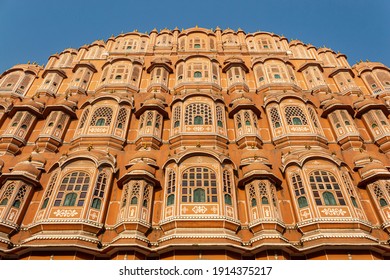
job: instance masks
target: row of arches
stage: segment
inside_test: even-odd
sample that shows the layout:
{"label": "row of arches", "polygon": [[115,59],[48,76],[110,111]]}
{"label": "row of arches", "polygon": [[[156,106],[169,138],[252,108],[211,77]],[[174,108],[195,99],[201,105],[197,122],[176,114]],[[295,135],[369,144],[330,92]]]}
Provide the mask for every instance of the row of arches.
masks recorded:
{"label": "row of arches", "polygon": [[[254,231],[262,223],[296,223],[302,226],[309,221],[333,220],[339,222],[357,221],[368,222],[359,192],[350,177],[348,168],[343,162],[336,162],[326,157],[307,157],[303,162],[289,161],[283,170],[287,180],[285,186],[273,176],[257,175],[245,178],[236,173],[234,163],[227,159],[216,158],[213,153],[201,152],[189,152],[175,159],[170,159],[163,165],[164,177],[161,189],[157,182],[140,176],[129,177],[120,184],[120,197],[116,217],[107,217],[108,206],[117,202],[110,201],[111,193],[117,186],[113,185],[114,167],[114,157],[99,155],[71,156],[66,160],[53,166],[47,176],[48,180],[42,191],[34,190],[34,186],[25,181],[14,178],[4,181],[0,190],[0,215],[17,225],[23,218],[23,214],[29,206],[33,192],[41,192],[39,206],[34,216],[34,226],[39,226],[43,232],[49,223],[62,223],[71,218],[76,222],[90,221],[94,228],[89,231],[96,232],[106,221],[106,217],[113,224],[141,224],[150,228],[154,211],[161,211],[162,215],[160,222],[164,227],[173,222],[201,218],[206,220],[223,219],[237,223],[247,222]],[[390,183],[387,179],[380,178],[365,185],[374,206],[378,207],[381,223],[387,223],[390,219],[386,216],[389,211]],[[293,206],[293,217],[281,202],[281,190],[287,188]],[[238,193],[245,193],[245,212],[238,213]],[[162,192],[162,208],[155,209],[155,192]]]}
{"label": "row of arches", "polygon": [[[327,141],[320,121],[318,117],[318,109],[314,104],[296,94],[286,93],[281,95],[268,95],[265,99],[265,111],[274,144],[283,146],[296,138],[300,141],[305,140],[316,145],[325,145]],[[171,104],[172,113],[169,138],[188,134],[219,135],[226,139],[227,135],[227,109],[223,101],[217,96],[213,97],[200,93],[193,93],[177,99]],[[82,112],[79,117],[78,124],[72,141],[81,140],[85,137],[104,137],[120,140],[123,145],[126,141],[130,122],[130,112],[133,107],[131,100],[105,96],[101,96],[87,102],[81,106]],[[328,97],[320,104],[324,111],[322,117],[328,120],[338,142],[344,150],[353,147],[360,148],[363,144],[358,127],[354,119],[355,110],[348,105],[339,106],[336,100]],[[237,99],[240,104],[237,108],[233,99],[233,109],[228,116],[234,120],[235,141],[239,141],[242,137],[253,135],[260,139],[260,128],[258,124],[260,113],[249,99],[244,102]],[[372,105],[370,110],[365,104],[355,115],[362,119],[368,132],[372,135],[374,141],[385,153],[387,150],[384,140],[390,132],[390,125],[387,117],[388,111],[384,105]],[[23,107],[15,108],[7,127],[1,137],[6,142],[15,139],[19,147],[26,144],[29,136],[40,117],[37,112],[27,110]],[[157,103],[145,103],[145,108],[142,107],[136,115],[139,120],[137,138],[152,136],[161,142],[164,123],[168,116],[161,108],[157,101],[162,100],[153,98]],[[70,108],[66,110],[58,110],[57,106],[45,108],[47,117],[39,136],[38,142],[51,137],[57,147],[61,144],[67,128],[75,117],[75,112]],[[6,146],[11,153],[15,152],[12,147]]]}
{"label": "row of arches", "polygon": [[[238,84],[248,85],[247,73],[250,71],[243,61],[235,62],[229,60],[225,61],[226,66],[222,69],[217,60],[204,56],[193,56],[178,61],[175,67],[175,89],[183,84],[194,83],[213,83],[220,87],[224,78],[229,89]],[[257,59],[252,64],[256,87],[261,90],[272,85],[289,85],[293,87],[303,86],[297,80],[297,75],[300,71],[304,77],[305,89],[330,91],[320,63],[308,63],[297,69],[289,61],[277,58]],[[143,72],[143,62],[139,60],[134,60],[122,58],[118,58],[109,61],[103,65],[98,84],[97,91],[106,90],[112,87],[125,87],[132,92],[138,92]],[[0,91],[13,93],[17,95],[24,96],[37,78],[36,73],[31,70],[25,70],[16,68],[3,75],[0,81]],[[94,76],[100,72],[90,63],[80,63],[73,67],[74,74],[70,77],[69,87],[65,88],[67,92],[77,92],[85,94],[88,90]],[[387,90],[390,85],[390,73],[387,67],[379,66],[372,71],[364,70],[360,75],[371,94],[377,94]],[[343,68],[331,73],[328,77],[333,79],[338,91],[342,94],[361,93],[361,89],[356,83],[354,74],[350,68]],[[42,83],[38,86],[37,93],[43,93],[53,96],[57,95],[64,80],[69,78],[63,70],[45,70],[42,76]],[[153,66],[149,71],[151,76],[150,85],[156,84],[167,88],[171,83],[170,76],[173,71],[168,61]],[[221,74],[226,73],[226,77]]]}

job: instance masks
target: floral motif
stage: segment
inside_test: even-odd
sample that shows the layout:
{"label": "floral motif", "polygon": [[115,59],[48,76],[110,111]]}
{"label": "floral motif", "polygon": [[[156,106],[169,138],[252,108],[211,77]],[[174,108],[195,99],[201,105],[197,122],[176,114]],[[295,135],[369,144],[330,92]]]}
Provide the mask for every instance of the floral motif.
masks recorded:
{"label": "floral motif", "polygon": [[328,216],[344,216],[346,213],[347,212],[342,209],[330,208],[326,208],[321,211],[321,212]]}
{"label": "floral motif", "polygon": [[193,212],[197,214],[200,213],[204,214],[207,210],[208,209],[204,206],[194,206],[196,207],[192,208]]}
{"label": "floral motif", "polygon": [[73,217],[77,215],[79,213],[75,210],[56,210],[54,213],[55,216],[58,217]]}

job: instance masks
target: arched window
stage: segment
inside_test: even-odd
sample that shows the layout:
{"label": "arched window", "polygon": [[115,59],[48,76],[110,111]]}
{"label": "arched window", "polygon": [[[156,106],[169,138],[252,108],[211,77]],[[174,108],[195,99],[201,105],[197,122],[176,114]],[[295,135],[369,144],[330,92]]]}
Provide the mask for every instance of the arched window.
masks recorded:
{"label": "arched window", "polygon": [[46,192],[45,192],[43,204],[42,203],[41,209],[45,209],[47,207],[49,200],[51,196],[57,179],[58,173],[54,173],[50,179]]}
{"label": "arched window", "polygon": [[12,206],[16,208],[19,208],[21,203],[21,201],[19,200],[15,200]]}
{"label": "arched window", "polygon": [[99,210],[101,206],[101,200],[98,198],[94,198],[92,202],[91,208],[93,208]]}
{"label": "arched window", "polygon": [[300,208],[307,207],[308,205],[307,199],[305,195],[306,195],[304,186],[303,185],[302,180],[300,175],[296,173],[293,173],[291,177],[294,193],[297,199],[298,205]]}
{"label": "arched window", "polygon": [[83,127],[85,123],[89,113],[89,109],[86,109],[83,113],[82,117],[81,117],[79,125],[79,129],[83,128]]}
{"label": "arched window", "polygon": [[[212,125],[212,116],[211,109],[209,105],[204,103],[192,103],[188,105],[187,106],[185,110],[185,125],[192,125],[197,124]],[[195,122],[200,122],[202,119],[202,123],[197,123]]]}
{"label": "arched window", "polygon": [[223,108],[222,110],[221,106],[217,106],[216,109],[217,125],[218,127],[222,127],[223,129]]}
{"label": "arched window", "polygon": [[382,190],[381,186],[378,184],[374,184],[373,191],[376,198],[379,203],[380,206],[383,207],[388,205],[388,203]]}
{"label": "arched window", "polygon": [[202,73],[200,71],[196,71],[195,73],[194,71],[194,78],[201,78],[202,77]]}
{"label": "arched window", "polygon": [[323,196],[324,204],[327,205],[337,205],[336,201],[332,193],[328,192],[325,192],[321,195]]}
{"label": "arched window", "polygon": [[200,188],[193,190],[193,202],[205,202],[206,200],[205,190]]}
{"label": "arched window", "polygon": [[[111,123],[112,118],[113,114],[113,110],[109,107],[100,107],[95,110],[93,115],[91,119],[90,125],[93,126],[103,126],[101,125],[109,126]],[[98,123],[99,121],[99,125]]]}
{"label": "arched window", "polygon": [[152,126],[152,124],[154,116],[153,112],[149,111],[148,110],[146,117],[146,126]]}
{"label": "arched window", "polygon": [[218,201],[217,196],[217,184],[216,173],[212,170],[208,168],[202,167],[196,167],[185,170],[182,176],[182,186],[181,190],[182,200],[183,203],[200,202],[205,202],[209,203]]}
{"label": "arched window", "polygon": [[77,194],[75,193],[68,193],[65,197],[65,199],[63,205],[64,206],[74,206],[76,202],[77,196]]}
{"label": "arched window", "polygon": [[245,111],[244,114],[245,125],[249,126],[251,125],[251,121],[250,116],[248,111]]}
{"label": "arched window", "polygon": [[298,198],[298,202],[299,208],[303,208],[308,206],[308,204],[307,200],[305,196],[300,197]]}
{"label": "arched window", "polygon": [[230,195],[229,194],[225,194],[224,196],[224,200],[226,205],[232,205],[232,199]]}
{"label": "arched window", "polygon": [[203,118],[200,116],[196,116],[194,119],[194,124],[197,125],[203,125]]}
{"label": "arched window", "polygon": [[116,127],[120,129],[124,128],[126,122],[127,116],[127,109],[125,108],[121,108],[119,111],[116,123]]}
{"label": "arched window", "polygon": [[2,201],[0,203],[0,205],[7,205],[8,202],[8,198],[6,198],[2,199]]}
{"label": "arched window", "polygon": [[91,207],[96,209],[99,210],[101,205],[102,200],[104,196],[106,186],[107,186],[108,175],[104,172],[101,172],[98,176],[93,192],[93,198]]}
{"label": "arched window", "polygon": [[285,114],[288,125],[308,125],[307,119],[305,114],[301,108],[297,106],[286,106],[285,109]]}
{"label": "arched window", "polygon": [[0,201],[0,205],[7,205],[9,200],[11,197],[15,189],[15,185],[11,183],[6,187],[6,188],[4,192]]}
{"label": "arched window", "polygon": [[24,186],[20,187],[16,196],[14,202],[12,206],[16,208],[19,208],[24,199],[27,192],[27,188],[24,184]]}
{"label": "arched window", "polygon": [[167,206],[174,204],[175,195],[174,195],[176,188],[176,173],[172,170],[170,170],[168,174],[167,189]]}
{"label": "arched window", "polygon": [[141,187],[139,183],[138,182],[134,182],[131,187],[130,200],[130,204],[133,205],[137,205],[138,203],[138,198],[140,195],[140,191]]}
{"label": "arched window", "polygon": [[385,199],[381,198],[379,201],[381,207],[387,206],[388,205]]}
{"label": "arched window", "polygon": [[293,125],[302,125],[302,122],[300,118],[298,117],[293,117],[292,120]]}
{"label": "arched window", "polygon": [[351,196],[350,198],[351,198],[352,203],[354,207],[358,208],[358,207],[355,197]]}
{"label": "arched window", "polygon": [[[346,205],[340,186],[333,174],[327,171],[315,171],[310,174],[310,184],[316,204],[317,205]],[[335,196],[337,199],[336,201]]]}
{"label": "arched window", "polygon": [[170,194],[169,196],[168,194],[167,201],[167,206],[173,205],[174,203],[175,198],[174,194]]}
{"label": "arched window", "polygon": [[228,170],[224,170],[223,173],[223,188],[225,204],[228,205],[232,205],[232,187],[231,172]]}
{"label": "arched window", "polygon": [[181,112],[181,108],[182,107],[178,106],[174,108],[173,117],[174,128],[179,127],[180,125]]}
{"label": "arched window", "polygon": [[104,118],[100,118],[96,121],[95,126],[104,126],[105,124],[105,119]]}
{"label": "arched window", "polygon": [[144,207],[148,207],[148,202],[149,200],[151,187],[148,185],[147,184],[144,188],[143,193],[143,199],[142,206]]}
{"label": "arched window", "polygon": [[281,121],[279,113],[277,108],[274,107],[270,109],[270,111],[271,121],[274,128],[279,128],[281,125]]}
{"label": "arched window", "polygon": [[[77,171],[68,174],[64,177],[60,185],[54,204],[54,206],[61,206],[59,205],[68,206],[83,206],[86,199],[90,181],[90,177],[86,172]],[[77,199],[77,205],[75,204]]]}
{"label": "arched window", "polygon": [[257,206],[257,203],[256,198],[252,198],[251,201],[251,206],[253,207]]}
{"label": "arched window", "polygon": [[132,197],[130,204],[133,205],[137,205],[138,201],[138,198],[136,197]]}
{"label": "arched window", "polygon": [[237,128],[241,128],[242,127],[241,116],[240,114],[236,114],[236,122]]}

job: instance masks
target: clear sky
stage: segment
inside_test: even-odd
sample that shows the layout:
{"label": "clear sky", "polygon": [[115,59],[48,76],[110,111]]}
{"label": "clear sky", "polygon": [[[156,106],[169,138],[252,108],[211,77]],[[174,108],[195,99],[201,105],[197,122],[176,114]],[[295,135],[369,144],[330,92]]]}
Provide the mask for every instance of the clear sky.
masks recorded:
{"label": "clear sky", "polygon": [[236,30],[240,27],[247,33],[259,30],[267,31],[286,36],[289,39],[298,39],[306,43],[310,43],[317,47],[325,46],[346,54],[351,65],[360,60],[380,61],[390,67],[390,0],[289,0],[268,1],[252,0],[220,1],[207,0],[179,1],[143,0],[135,1],[97,0],[93,1],[73,0],[0,0],[0,73],[18,63],[35,62],[45,65],[50,55],[71,47],[76,49],[85,44],[89,44],[98,39],[107,39],[112,35],[116,35],[137,29],[141,32],[150,31],[154,28],[160,29],[187,28],[197,25],[206,28],[214,28],[218,26],[223,29],[229,27]]}

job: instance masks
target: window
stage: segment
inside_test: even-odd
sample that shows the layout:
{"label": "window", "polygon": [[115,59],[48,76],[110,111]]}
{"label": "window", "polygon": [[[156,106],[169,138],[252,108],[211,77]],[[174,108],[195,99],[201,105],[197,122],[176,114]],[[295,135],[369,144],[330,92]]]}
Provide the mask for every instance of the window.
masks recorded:
{"label": "window", "polygon": [[226,205],[232,205],[232,185],[231,176],[231,172],[227,170],[224,170],[223,173],[223,184],[224,200]]}
{"label": "window", "polygon": [[105,119],[103,118],[99,118],[96,122],[95,126],[104,126],[105,124]]}
{"label": "window", "polygon": [[202,73],[200,71],[196,71],[195,73],[194,71],[194,78],[201,78],[202,77]]}
{"label": "window", "polygon": [[86,109],[83,114],[80,120],[79,127],[79,129],[83,128],[83,127],[85,123],[89,113],[89,109]]}
{"label": "window", "polygon": [[203,118],[200,116],[196,116],[194,119],[194,124],[197,125],[202,125],[203,123]]}
{"label": "window", "polygon": [[217,181],[215,172],[208,168],[202,167],[198,167],[194,168],[190,168],[185,171],[182,176],[182,185],[181,194],[183,203],[200,202],[206,202],[208,203],[213,202],[217,202]]}
{"label": "window", "polygon": [[302,122],[300,118],[298,117],[293,117],[292,119],[293,125],[302,125]]}
{"label": "window", "polygon": [[90,125],[93,126],[109,126],[111,123],[112,118],[113,114],[113,110],[109,107],[100,107],[95,110],[93,115],[91,119]]}
{"label": "window", "polygon": [[348,173],[343,173],[342,175],[342,179],[346,187],[347,191],[350,196],[350,198],[354,207],[359,208],[358,204],[355,197],[356,197],[356,194],[349,177]]}
{"label": "window", "polygon": [[219,127],[223,128],[223,108],[222,110],[221,106],[217,106],[216,109],[217,125]]}
{"label": "window", "polygon": [[88,174],[80,171],[76,171],[68,174],[63,179],[60,185],[59,190],[55,199],[54,206],[61,206],[61,204],[64,206],[75,206],[77,201],[77,206],[83,206],[87,196],[87,192],[89,187],[90,178]]}
{"label": "window", "polygon": [[174,203],[175,197],[172,193],[171,195],[168,195],[167,200],[167,206],[173,205]]}
{"label": "window", "polygon": [[138,203],[138,198],[136,197],[132,197],[130,204],[133,205],[137,205]]}
{"label": "window", "polygon": [[305,194],[305,189],[303,185],[302,180],[300,175],[296,173],[293,173],[291,177],[294,193],[297,198],[299,208],[303,208],[308,206],[307,200]]}
{"label": "window", "polygon": [[333,174],[327,171],[315,171],[310,174],[310,184],[316,204],[317,205],[346,205],[340,186],[337,181]]}
{"label": "window", "polygon": [[144,187],[143,194],[143,199],[142,206],[146,208],[148,207],[150,194],[151,193],[150,189],[151,191],[151,186],[147,185]]}
{"label": "window", "polygon": [[325,192],[321,195],[323,196],[324,204],[327,205],[337,205],[336,201],[332,193],[328,192]]}
{"label": "window", "polygon": [[305,196],[301,196],[303,197],[299,197],[298,200],[298,204],[299,208],[303,208],[308,206],[308,204],[307,200]]}
{"label": "window", "polygon": [[242,127],[241,116],[240,114],[236,114],[236,122],[237,128],[241,128]]}
{"label": "window", "polygon": [[14,201],[12,206],[16,208],[20,208],[20,206],[24,199],[26,195],[27,191],[27,186],[23,185],[25,186],[20,187]]}
{"label": "window", "polygon": [[229,194],[225,194],[224,196],[224,200],[226,205],[232,205],[232,199],[230,195]]}
{"label": "window", "polygon": [[179,106],[175,107],[173,114],[173,118],[174,128],[179,127],[180,125],[181,112],[181,108],[182,107]]}
{"label": "window", "polygon": [[245,111],[244,114],[245,125],[250,126],[251,124],[250,116],[248,111]]}
{"label": "window", "polygon": [[209,105],[204,103],[193,103],[188,105],[187,105],[185,113],[185,125],[203,124],[208,125],[212,125],[212,118],[211,109]]}
{"label": "window", "polygon": [[101,205],[102,200],[104,197],[105,189],[107,185],[108,176],[106,173],[102,172],[98,175],[98,177],[93,192],[93,198],[91,207],[95,209],[99,210]]}
{"label": "window", "polygon": [[274,128],[279,128],[281,125],[281,121],[279,113],[277,108],[275,107],[274,107],[270,109],[271,121]]}
{"label": "window", "polygon": [[65,199],[63,205],[64,206],[74,206],[76,201],[77,195],[76,193],[68,193],[65,197]]}
{"label": "window", "polygon": [[116,123],[116,127],[120,129],[123,129],[125,125],[127,117],[127,109],[123,108],[122,107],[119,111]]}
{"label": "window", "polygon": [[45,209],[47,207],[48,203],[53,191],[53,189],[57,179],[58,173],[54,173],[50,179],[47,189],[44,196],[44,200],[41,209]]}
{"label": "window", "polygon": [[308,125],[308,124],[305,113],[303,111],[300,107],[296,106],[286,106],[285,109],[285,114],[288,125]]}
{"label": "window", "polygon": [[205,202],[206,200],[205,190],[200,188],[193,190],[193,202]]}
{"label": "window", "polygon": [[15,185],[14,184],[10,183],[5,190],[1,198],[1,199],[0,205],[7,205],[9,200],[11,197],[15,189]]}
{"label": "window", "polygon": [[382,189],[381,185],[380,185],[376,183],[373,186],[373,191],[375,196],[378,201],[380,206],[383,207],[388,205],[388,203]]}

